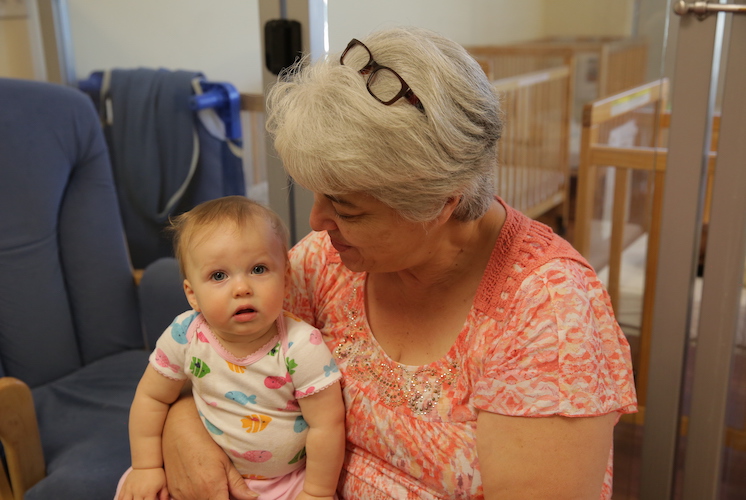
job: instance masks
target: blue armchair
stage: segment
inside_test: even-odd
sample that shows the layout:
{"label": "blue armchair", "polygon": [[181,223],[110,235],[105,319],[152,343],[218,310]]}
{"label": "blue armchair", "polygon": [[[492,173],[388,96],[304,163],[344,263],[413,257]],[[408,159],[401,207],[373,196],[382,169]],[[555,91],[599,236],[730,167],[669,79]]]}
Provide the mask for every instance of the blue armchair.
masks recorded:
{"label": "blue armchair", "polygon": [[0,438],[4,460],[0,462],[0,499],[112,500],[119,477],[129,465],[128,411],[137,383],[147,363],[146,345],[164,329],[175,314],[188,308],[173,259],[159,261],[146,270],[138,290],[127,251],[109,159],[100,123],[89,97],[74,89],[52,84],[0,78],[0,378]]}

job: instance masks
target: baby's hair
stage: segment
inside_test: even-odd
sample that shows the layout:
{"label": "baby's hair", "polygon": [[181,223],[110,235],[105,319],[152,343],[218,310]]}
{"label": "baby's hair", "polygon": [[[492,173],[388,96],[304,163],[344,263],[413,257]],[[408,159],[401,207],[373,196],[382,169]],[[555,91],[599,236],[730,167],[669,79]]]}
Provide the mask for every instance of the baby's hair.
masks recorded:
{"label": "baby's hair", "polygon": [[280,242],[287,259],[289,234],[288,230],[281,218],[273,211],[266,207],[243,196],[228,196],[201,203],[192,209],[170,219],[170,225],[165,229],[172,234],[174,254],[177,259],[182,276],[186,276],[185,271],[185,260],[188,243],[197,231],[216,223],[223,222],[233,222],[237,228],[251,227],[252,221],[257,217],[261,217],[269,222]]}

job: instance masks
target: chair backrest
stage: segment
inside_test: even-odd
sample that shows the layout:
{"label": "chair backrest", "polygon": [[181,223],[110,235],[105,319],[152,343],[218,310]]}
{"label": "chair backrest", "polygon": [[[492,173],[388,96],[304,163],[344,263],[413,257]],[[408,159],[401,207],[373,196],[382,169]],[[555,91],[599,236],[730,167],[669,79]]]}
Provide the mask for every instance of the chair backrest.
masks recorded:
{"label": "chair backrest", "polygon": [[75,89],[44,83],[0,78],[0,375],[14,376],[35,387],[72,372],[81,366],[123,350],[143,347],[143,341],[134,283],[105,142],[98,117],[89,98]]}

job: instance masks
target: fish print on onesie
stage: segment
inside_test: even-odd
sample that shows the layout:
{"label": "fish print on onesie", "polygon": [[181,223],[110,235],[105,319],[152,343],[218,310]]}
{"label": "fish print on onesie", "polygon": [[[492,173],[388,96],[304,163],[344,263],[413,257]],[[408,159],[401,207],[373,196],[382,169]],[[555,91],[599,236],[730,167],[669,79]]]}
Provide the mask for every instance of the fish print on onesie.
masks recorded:
{"label": "fish print on onesie", "polygon": [[305,442],[308,427],[300,411],[298,399],[323,390],[340,379],[340,373],[318,330],[285,311],[277,320],[278,335],[257,351],[243,358],[237,358],[225,349],[199,313],[188,311],[179,315],[159,339],[150,358],[151,365],[164,376],[177,380],[189,379],[192,383],[196,406],[203,422],[212,437],[232,459],[241,474],[248,479],[262,479],[283,476],[305,466]]}

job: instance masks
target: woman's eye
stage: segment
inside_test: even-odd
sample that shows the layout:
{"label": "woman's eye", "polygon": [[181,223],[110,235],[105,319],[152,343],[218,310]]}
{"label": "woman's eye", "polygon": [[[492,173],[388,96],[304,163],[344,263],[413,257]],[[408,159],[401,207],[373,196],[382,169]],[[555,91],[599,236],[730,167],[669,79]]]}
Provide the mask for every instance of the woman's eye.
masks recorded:
{"label": "woman's eye", "polygon": [[335,215],[338,219],[345,220],[350,220],[354,218],[356,216],[352,215],[348,215],[340,213],[335,211]]}
{"label": "woman's eye", "polygon": [[216,281],[222,281],[226,279],[227,278],[227,274],[221,271],[218,271],[211,274],[211,280]]}
{"label": "woman's eye", "polygon": [[267,267],[263,265],[257,265],[252,269],[252,273],[255,274],[262,274],[266,272],[267,271]]}

